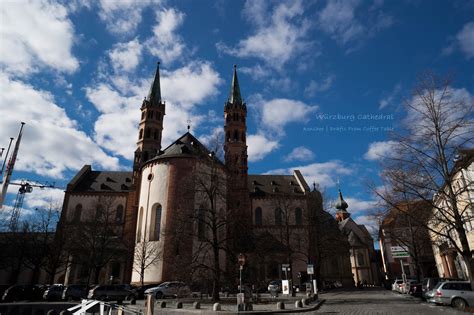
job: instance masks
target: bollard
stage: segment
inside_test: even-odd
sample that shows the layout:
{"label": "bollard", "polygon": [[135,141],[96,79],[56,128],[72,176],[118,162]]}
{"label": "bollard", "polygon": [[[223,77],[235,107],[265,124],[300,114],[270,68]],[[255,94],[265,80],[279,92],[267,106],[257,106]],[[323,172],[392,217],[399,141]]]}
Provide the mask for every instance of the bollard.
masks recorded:
{"label": "bollard", "polygon": [[302,302],[300,300],[296,300],[298,301],[295,301],[295,308],[302,308],[303,306]]}
{"label": "bollard", "polygon": [[309,301],[311,300],[304,298],[302,298],[301,301],[302,305],[309,305]]}
{"label": "bollard", "polygon": [[160,303],[159,301],[159,307],[162,308],[166,308],[166,302],[165,301],[161,301]]}
{"label": "bollard", "polygon": [[221,311],[221,305],[218,303],[214,303],[213,306],[213,311]]}
{"label": "bollard", "polygon": [[196,309],[200,309],[200,302],[197,301],[193,303],[193,308]]}
{"label": "bollard", "polygon": [[117,310],[117,315],[123,315],[124,314],[122,306],[121,308],[120,306]]}
{"label": "bollard", "polygon": [[178,309],[182,309],[183,307],[183,303],[181,302],[177,302],[176,305],[177,310]]}
{"label": "bollard", "polygon": [[152,294],[148,294],[147,296],[146,303],[146,315],[153,315],[154,313],[154,296]]}
{"label": "bollard", "polygon": [[277,310],[281,310],[285,309],[285,304],[282,302],[277,302],[276,306]]}

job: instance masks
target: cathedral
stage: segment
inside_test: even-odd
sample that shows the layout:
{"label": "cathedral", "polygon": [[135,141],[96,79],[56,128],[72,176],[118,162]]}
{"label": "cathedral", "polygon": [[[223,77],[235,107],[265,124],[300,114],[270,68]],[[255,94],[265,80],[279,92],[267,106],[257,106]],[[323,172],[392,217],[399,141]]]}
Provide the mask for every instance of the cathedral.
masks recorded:
{"label": "cathedral", "polygon": [[[353,285],[350,258],[351,246],[331,215],[322,209],[322,197],[315,185],[309,185],[299,170],[294,170],[292,174],[270,175],[249,174],[247,150],[247,107],[241,95],[236,66],[234,66],[230,91],[223,108],[224,120],[224,138],[205,146],[189,130],[164,149],[161,144],[162,133],[166,125],[166,105],[161,95],[159,62],[150,90],[140,108],[141,113],[132,172],[95,171],[88,165],[84,166],[68,184],[58,230],[74,236],[74,246],[65,246],[68,257],[67,267],[59,279],[65,283],[156,283],[169,280],[182,280],[202,290],[211,288],[218,281],[220,286],[235,286],[239,275],[239,260],[242,266],[243,280],[250,285],[265,286],[272,279],[291,279],[296,286],[313,278],[323,281],[337,281],[346,286]],[[103,240],[111,235],[115,236],[105,244]]]}

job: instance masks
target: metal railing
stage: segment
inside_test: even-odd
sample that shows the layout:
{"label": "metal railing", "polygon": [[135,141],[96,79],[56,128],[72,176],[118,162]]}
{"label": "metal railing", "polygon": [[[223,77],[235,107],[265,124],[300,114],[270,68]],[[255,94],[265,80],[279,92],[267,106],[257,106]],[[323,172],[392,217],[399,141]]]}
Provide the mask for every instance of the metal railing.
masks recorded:
{"label": "metal railing", "polygon": [[93,308],[98,306],[100,315],[110,315],[114,314],[121,315],[125,315],[129,314],[134,315],[142,315],[144,314],[141,310],[131,309],[123,305],[114,304],[96,300],[91,300],[83,299],[80,304],[77,305],[68,309],[73,315],[85,315],[87,311],[91,310]]}

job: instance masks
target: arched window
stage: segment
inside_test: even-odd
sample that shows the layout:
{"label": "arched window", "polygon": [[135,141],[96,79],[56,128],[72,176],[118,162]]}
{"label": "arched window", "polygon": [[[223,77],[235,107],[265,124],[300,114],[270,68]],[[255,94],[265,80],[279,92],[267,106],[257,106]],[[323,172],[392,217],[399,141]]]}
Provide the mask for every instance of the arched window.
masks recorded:
{"label": "arched window", "polygon": [[80,222],[82,211],[82,204],[77,204],[74,211],[73,218],[73,222]]}
{"label": "arched window", "polygon": [[158,130],[156,130],[155,129],[153,138],[156,140],[158,139]]}
{"label": "arched window", "polygon": [[230,141],[231,139],[230,131],[227,131],[226,141]]}
{"label": "arched window", "polygon": [[138,243],[142,241],[142,232],[141,234],[142,228],[143,212],[143,208],[142,206],[139,210],[138,218],[137,231],[137,237],[136,242]]}
{"label": "arched window", "polygon": [[153,118],[153,113],[154,115],[153,111],[149,111],[151,112],[148,112],[148,118]]}
{"label": "arched window", "polygon": [[159,120],[161,119],[161,113],[160,112],[156,112],[156,119]]}
{"label": "arched window", "polygon": [[148,128],[146,128],[145,131],[145,138],[150,138],[151,132],[152,131]]}
{"label": "arched window", "polygon": [[148,151],[144,151],[143,154],[143,160],[144,162],[148,160],[149,155]]}
{"label": "arched window", "polygon": [[275,211],[275,225],[282,225],[282,210],[280,208],[276,208]]}
{"label": "arched window", "polygon": [[140,129],[139,134],[139,139],[142,139],[143,137],[143,129]]}
{"label": "arched window", "polygon": [[157,241],[160,239],[161,227],[162,206],[159,204],[154,204],[152,208],[152,213],[150,230],[150,234],[149,239],[152,241]]}
{"label": "arched window", "polygon": [[116,211],[116,221],[117,223],[121,223],[123,219],[123,217],[124,207],[122,205],[118,205]]}
{"label": "arched window", "polygon": [[237,130],[235,130],[234,133],[234,138],[233,136],[234,140],[234,141],[238,141],[239,139],[239,135]]}
{"label": "arched window", "polygon": [[231,121],[231,115],[227,114],[226,117],[226,121],[229,122]]}
{"label": "arched window", "polygon": [[205,226],[206,228],[205,221],[205,209],[204,211],[203,207],[199,207],[197,215],[198,230],[197,232],[199,241],[200,240],[204,240],[205,238]]}
{"label": "arched window", "polygon": [[295,224],[297,225],[301,225],[302,223],[302,212],[301,207],[300,209],[299,207],[295,209]]}
{"label": "arched window", "polygon": [[259,207],[258,206],[255,210],[255,225],[260,226],[262,225],[262,209]]}

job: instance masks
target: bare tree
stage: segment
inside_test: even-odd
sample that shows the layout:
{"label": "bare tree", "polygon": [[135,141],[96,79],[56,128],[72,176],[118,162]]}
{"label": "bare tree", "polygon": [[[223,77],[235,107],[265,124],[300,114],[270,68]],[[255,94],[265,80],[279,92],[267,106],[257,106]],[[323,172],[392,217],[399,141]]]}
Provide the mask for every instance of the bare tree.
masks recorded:
{"label": "bare tree", "polygon": [[[387,204],[388,208],[395,208],[409,216],[416,222],[425,227],[434,235],[450,241],[451,245],[464,260],[471,283],[474,289],[474,263],[466,232],[466,226],[474,220],[471,201],[465,202],[467,190],[472,189],[472,182],[458,186],[456,175],[459,171],[456,156],[467,146],[473,146],[473,100],[465,91],[452,88],[450,78],[440,78],[433,74],[427,73],[420,77],[411,99],[405,102],[407,117],[404,121],[400,132],[393,135],[391,154],[384,159],[383,165],[384,169],[382,177],[386,189],[374,189],[375,193]],[[429,204],[434,211],[428,223],[399,206],[403,200],[420,200]]]}
{"label": "bare tree", "polygon": [[122,225],[117,223],[113,197],[105,196],[100,196],[92,209],[88,209],[90,214],[96,214],[90,216],[86,221],[78,222],[70,222],[66,224],[69,231],[69,236],[67,244],[67,251],[73,256],[73,262],[83,268],[87,268],[87,282],[99,283],[100,272],[106,267],[109,262],[117,260],[126,255],[127,251],[126,245],[122,239]]}
{"label": "bare tree", "polygon": [[133,268],[140,276],[140,282],[143,287],[144,283],[144,278],[146,270],[152,266],[157,265],[162,258],[162,252],[159,246],[158,242],[145,239],[145,235],[143,235],[142,239],[138,242],[135,245],[134,259]]}

